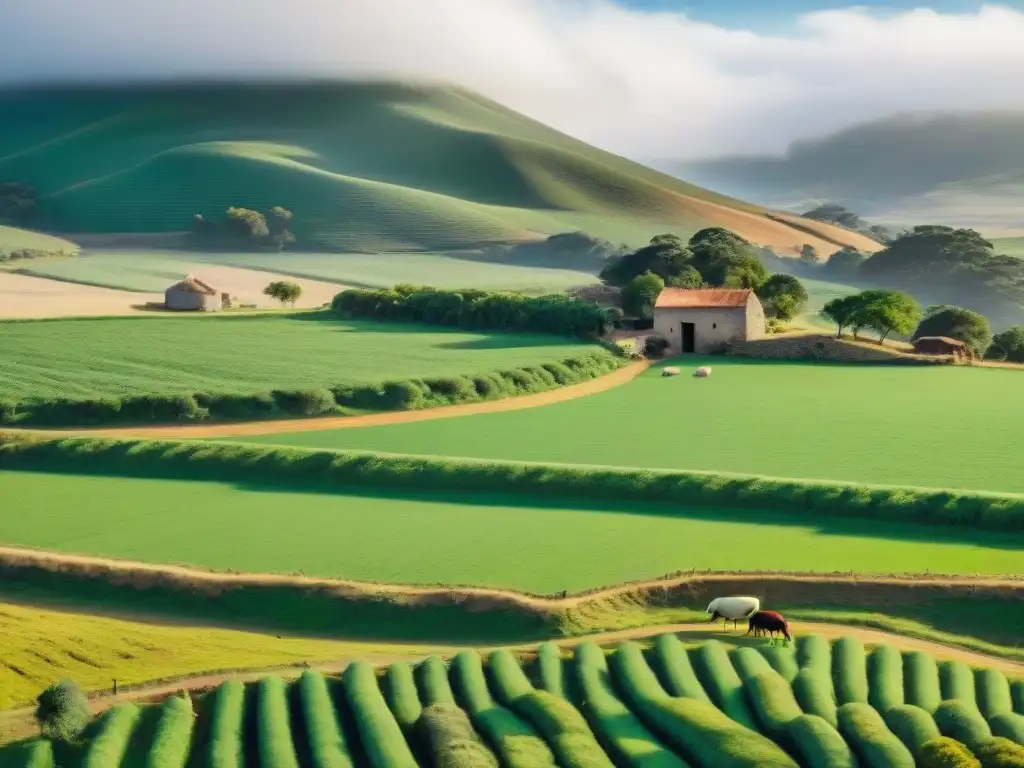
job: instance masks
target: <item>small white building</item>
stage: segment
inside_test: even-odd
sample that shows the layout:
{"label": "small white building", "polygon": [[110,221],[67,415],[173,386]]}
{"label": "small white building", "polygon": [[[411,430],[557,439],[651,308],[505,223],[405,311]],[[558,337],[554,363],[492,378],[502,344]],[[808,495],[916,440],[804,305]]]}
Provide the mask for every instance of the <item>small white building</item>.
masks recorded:
{"label": "small white building", "polygon": [[765,333],[765,318],[762,305],[752,289],[693,289],[665,288],[657,298],[654,309],[654,334],[668,340],[670,353],[706,353],[730,342],[762,338]]}
{"label": "small white building", "polygon": [[189,274],[184,280],[171,286],[165,290],[165,306],[167,310],[188,311],[218,311],[224,306],[224,294],[219,293],[216,289]]}

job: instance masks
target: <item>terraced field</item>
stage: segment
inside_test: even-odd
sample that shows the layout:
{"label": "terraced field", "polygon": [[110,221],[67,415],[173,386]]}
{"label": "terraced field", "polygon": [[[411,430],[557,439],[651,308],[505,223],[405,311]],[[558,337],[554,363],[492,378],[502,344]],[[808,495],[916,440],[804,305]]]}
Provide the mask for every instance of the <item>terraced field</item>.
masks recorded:
{"label": "terraced field", "polygon": [[674,634],[659,636],[649,648],[626,642],[606,655],[598,645],[585,642],[568,658],[546,645],[526,664],[506,649],[485,656],[466,649],[447,661],[435,655],[414,666],[400,661],[378,674],[367,662],[354,662],[337,679],[309,670],[294,684],[272,676],[247,686],[234,680],[197,699],[172,696],[159,705],[117,704],[94,723],[78,749],[36,740],[3,749],[0,758],[15,766],[79,765],[90,766],[149,764],[180,767],[188,764],[284,766],[549,766],[598,767],[655,765],[667,768],[783,768],[864,765],[913,768],[927,742],[944,734],[980,753],[995,749],[1024,754],[1024,681],[1012,681],[994,669],[973,670],[961,662],[938,661],[919,650],[902,654],[893,646],[866,647],[853,637],[831,643],[816,634],[798,638],[795,647],[742,647],[731,650],[715,641],[687,649]]}
{"label": "terraced field", "polygon": [[[745,361],[721,357],[685,359],[684,371],[705,363],[714,369],[711,378],[661,378],[658,365],[627,384],[592,396],[529,410],[398,425],[247,437],[242,441],[319,448],[348,448],[399,453],[563,463],[730,472],[879,484],[1024,493],[1024,476],[1019,471],[1018,424],[1024,423],[1024,402],[1017,395],[1024,380],[1020,371],[940,366],[863,366]],[[956,447],[937,452],[937,445]]]}

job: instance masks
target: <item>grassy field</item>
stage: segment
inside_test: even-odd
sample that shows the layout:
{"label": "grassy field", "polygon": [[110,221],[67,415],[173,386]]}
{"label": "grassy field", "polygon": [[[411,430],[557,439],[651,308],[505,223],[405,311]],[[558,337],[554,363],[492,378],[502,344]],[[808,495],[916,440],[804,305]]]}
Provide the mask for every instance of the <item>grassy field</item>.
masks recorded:
{"label": "grassy field", "polygon": [[[645,230],[647,224],[687,232],[711,225],[726,226],[756,242],[793,254],[806,241],[829,253],[835,245],[763,216],[761,208],[708,191],[575,140],[480,96],[458,88],[386,82],[345,82],[329,84],[263,84],[21,91],[0,94],[0,110],[10,117],[0,129],[0,177],[23,180],[39,189],[41,216],[59,231],[103,233],[167,232],[188,229],[195,214],[220,215],[231,204],[263,209],[281,204],[295,211],[294,231],[307,246],[334,251],[440,250],[512,241],[577,229],[583,220],[594,235]],[[825,236],[872,249],[871,241],[832,227]]]}
{"label": "grassy field", "polygon": [[299,637],[289,637],[204,626],[173,626],[0,602],[0,711],[32,700],[47,684],[71,676],[86,690],[110,689],[114,677],[123,686],[209,671],[254,668],[309,662],[324,662],[376,653],[399,655],[416,652],[416,646],[360,643]]}
{"label": "grassy field", "polygon": [[0,324],[0,398],[88,397],[105,394],[162,391],[264,391],[270,388],[326,386],[342,382],[368,382],[405,377],[477,373],[557,360],[586,348],[582,344],[551,336],[426,330],[418,326],[341,321],[323,312],[276,315],[152,318],[121,318],[12,322]]}
{"label": "grassy field", "polygon": [[427,284],[447,288],[467,287],[524,291],[530,293],[555,292],[596,282],[594,275],[585,272],[476,261],[458,257],[458,253],[394,253],[364,254],[304,253],[200,253],[196,252],[126,249],[89,250],[76,259],[47,259],[22,265],[21,271],[35,276],[130,291],[149,292],[161,291],[184,275],[210,265],[222,265],[261,270],[361,287],[389,287],[399,283]]}
{"label": "grassy field", "polygon": [[62,238],[23,229],[0,225],[0,254],[7,253],[14,250],[27,249],[37,249],[51,251],[65,251],[71,253],[77,252],[80,248],[74,243]]}
{"label": "grassy field", "polygon": [[[627,385],[581,399],[523,411],[402,425],[249,437],[245,441],[309,447],[353,448],[402,453],[655,468],[673,468],[879,484],[1024,492],[1017,427],[1024,419],[1024,406],[1017,394],[1024,382],[1020,371],[958,367],[868,366],[762,362],[717,357],[685,359],[683,377],[662,378],[657,366]],[[711,379],[693,379],[684,372],[702,363],[714,367]]]}
{"label": "grassy field", "polygon": [[1024,258],[1024,237],[1013,237],[1009,238],[999,238],[992,241],[997,252]]}
{"label": "grassy field", "polygon": [[278,572],[403,583],[487,585],[543,593],[579,590],[690,569],[890,572],[1011,573],[1019,571],[1024,536],[858,520],[813,520],[805,514],[721,509],[690,509],[637,505],[529,503],[510,496],[317,493],[210,482],[80,476],[0,471],[0,496],[17,500],[24,513],[0,519],[0,544],[148,562],[175,563],[248,572]]}
{"label": "grassy field", "polygon": [[[78,747],[54,746],[61,763],[144,765],[153,756],[229,756],[235,765],[362,765],[445,765],[496,765],[501,764],[601,766],[651,764],[672,768],[694,765],[742,768],[795,768],[799,765],[856,765],[855,753],[871,755],[875,766],[915,766],[912,754],[942,726],[980,750],[1004,722],[1015,720],[1010,681],[997,669],[973,671],[962,663],[941,662],[922,652],[904,673],[898,647],[865,648],[859,639],[806,635],[787,647],[769,648],[766,642],[735,649],[715,641],[689,647],[667,634],[647,647],[632,642],[606,652],[595,643],[585,643],[564,654],[549,645],[534,658],[519,659],[509,650],[486,654],[466,649],[449,661],[434,655],[414,665],[398,661],[379,680],[369,662],[353,663],[339,678],[310,670],[294,683],[270,676],[248,685],[232,680],[197,700],[172,697],[153,705],[119,704],[99,718]],[[50,743],[43,742],[6,748],[18,765],[29,764],[20,750],[39,750],[52,759]],[[895,706],[917,727],[887,729],[882,713]],[[907,715],[904,701],[915,706]]]}

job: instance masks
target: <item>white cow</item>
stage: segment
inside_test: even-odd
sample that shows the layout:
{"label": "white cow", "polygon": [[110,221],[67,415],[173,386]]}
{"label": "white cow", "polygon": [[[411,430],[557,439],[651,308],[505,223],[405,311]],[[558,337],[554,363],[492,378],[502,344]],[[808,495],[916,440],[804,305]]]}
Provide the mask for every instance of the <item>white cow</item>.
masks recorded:
{"label": "white cow", "polygon": [[749,596],[732,596],[716,598],[712,600],[707,609],[707,613],[711,614],[710,623],[720,618],[724,619],[726,623],[731,619],[734,623],[734,628],[739,619],[747,619],[760,610],[760,602],[757,597]]}

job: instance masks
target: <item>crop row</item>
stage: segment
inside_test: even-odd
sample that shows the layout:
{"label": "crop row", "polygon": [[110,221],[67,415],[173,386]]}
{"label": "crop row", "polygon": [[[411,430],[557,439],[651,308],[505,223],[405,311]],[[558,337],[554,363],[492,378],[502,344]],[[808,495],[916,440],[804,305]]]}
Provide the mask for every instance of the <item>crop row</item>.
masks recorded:
{"label": "crop row", "polygon": [[[550,644],[527,662],[505,649],[482,655],[466,649],[449,660],[434,655],[418,663],[399,662],[378,673],[367,662],[353,662],[339,679],[308,670],[293,684],[271,676],[248,687],[232,680],[198,701],[194,719],[191,699],[173,696],[156,708],[121,703],[88,727],[78,760],[87,768],[127,764],[172,768],[201,764],[219,768],[312,766],[318,768],[445,766],[455,768],[736,768],[854,767],[901,768],[936,765],[937,756],[958,751],[1024,760],[1024,681],[1010,681],[995,668],[976,669],[883,645],[868,649],[852,637],[830,643],[817,636],[799,638],[795,646],[728,648],[715,640],[689,649],[674,635],[663,635],[646,648],[627,642],[611,650],[583,642],[569,657]],[[53,768],[62,747],[38,740],[0,751],[1,768]],[[981,765],[1015,765],[990,757]]]}

